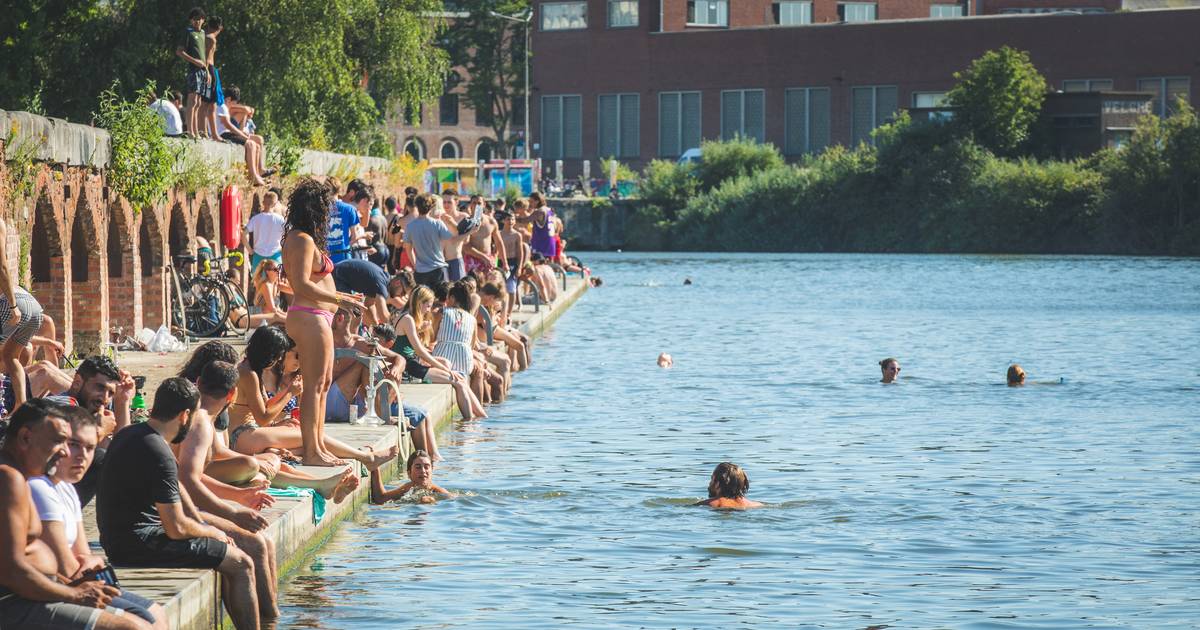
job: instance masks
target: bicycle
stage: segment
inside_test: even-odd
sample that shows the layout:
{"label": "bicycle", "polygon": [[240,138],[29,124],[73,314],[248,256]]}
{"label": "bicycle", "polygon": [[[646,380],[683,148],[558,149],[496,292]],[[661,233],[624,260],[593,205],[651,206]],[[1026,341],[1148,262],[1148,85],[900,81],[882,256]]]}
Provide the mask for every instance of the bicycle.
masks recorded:
{"label": "bicycle", "polygon": [[208,276],[203,273],[208,270],[208,261],[203,261],[204,268],[198,274],[186,269],[198,261],[192,254],[180,254],[173,257],[174,265],[170,267],[172,288],[171,313],[172,326],[192,337],[210,337],[222,332],[229,315],[230,307],[229,292],[223,279]]}

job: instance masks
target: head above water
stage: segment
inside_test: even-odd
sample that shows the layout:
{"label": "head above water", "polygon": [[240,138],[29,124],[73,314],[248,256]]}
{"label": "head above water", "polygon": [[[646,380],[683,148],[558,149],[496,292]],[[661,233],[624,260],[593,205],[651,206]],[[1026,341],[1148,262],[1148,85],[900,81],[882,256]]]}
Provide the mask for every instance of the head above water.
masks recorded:
{"label": "head above water", "polygon": [[712,474],[708,488],[708,495],[710,499],[717,498],[724,498],[735,499],[743,497],[747,494],[750,484],[748,477],[741,467],[731,462],[722,462],[716,466]]}
{"label": "head above water", "polygon": [[895,381],[899,374],[901,369],[897,359],[890,357],[882,360],[878,363],[881,369],[882,377],[881,381],[884,383],[890,383]]}
{"label": "head above water", "polygon": [[1014,364],[1008,367],[1006,375],[1007,386],[1020,386],[1025,384],[1026,374],[1023,368],[1018,364]]}
{"label": "head above water", "polygon": [[408,458],[406,462],[406,470],[410,480],[417,484],[426,483],[432,480],[433,464],[430,456],[425,450],[415,450]]}

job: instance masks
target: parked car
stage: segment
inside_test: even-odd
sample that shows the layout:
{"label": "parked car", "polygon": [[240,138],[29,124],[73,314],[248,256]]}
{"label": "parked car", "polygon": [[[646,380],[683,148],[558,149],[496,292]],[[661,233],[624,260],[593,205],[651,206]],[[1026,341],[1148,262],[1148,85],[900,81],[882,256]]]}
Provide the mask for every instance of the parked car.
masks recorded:
{"label": "parked car", "polygon": [[702,150],[699,148],[692,148],[687,150],[679,157],[678,162],[680,164],[699,164],[702,160]]}

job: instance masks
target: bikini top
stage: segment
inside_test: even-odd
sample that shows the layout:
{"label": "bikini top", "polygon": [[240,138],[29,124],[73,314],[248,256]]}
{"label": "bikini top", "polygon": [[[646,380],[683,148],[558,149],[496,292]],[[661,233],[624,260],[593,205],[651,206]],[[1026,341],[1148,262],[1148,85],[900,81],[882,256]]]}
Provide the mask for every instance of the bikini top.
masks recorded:
{"label": "bikini top", "polygon": [[[311,275],[314,280],[318,280],[323,277],[329,275],[334,269],[334,264],[328,254],[322,254],[322,259],[321,266],[311,272]],[[286,275],[286,270],[283,270],[285,277]]]}

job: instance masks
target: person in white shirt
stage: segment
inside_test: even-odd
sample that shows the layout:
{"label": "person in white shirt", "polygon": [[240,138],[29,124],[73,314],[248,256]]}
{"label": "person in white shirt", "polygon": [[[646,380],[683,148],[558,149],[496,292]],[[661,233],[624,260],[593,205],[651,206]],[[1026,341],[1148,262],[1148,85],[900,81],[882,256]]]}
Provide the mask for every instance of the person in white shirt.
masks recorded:
{"label": "person in white shirt", "polygon": [[[29,478],[28,483],[42,526],[40,538],[51,550],[58,563],[58,573],[71,579],[87,579],[109,566],[104,557],[92,554],[83,525],[82,508],[73,483],[78,482],[91,464],[97,444],[99,419],[78,407],[62,407],[58,410],[66,415],[72,431],[67,444],[68,455],[60,459],[47,475]],[[142,596],[123,590],[108,605],[109,612],[126,617],[139,628],[164,630],[168,627],[163,607]]]}
{"label": "person in white shirt", "polygon": [[164,128],[164,134],[168,137],[181,137],[183,134],[183,126],[178,104],[174,101],[178,100],[178,96],[169,89],[164,96],[166,98],[159,98],[153,101],[148,107],[156,112],[162,120]]}
{"label": "person in white shirt", "polygon": [[252,251],[251,260],[251,269],[257,269],[260,263],[266,259],[272,259],[278,263],[282,263],[281,242],[286,221],[284,214],[285,210],[279,200],[279,192],[275,188],[264,194],[263,201],[263,210],[251,218],[245,228]]}

